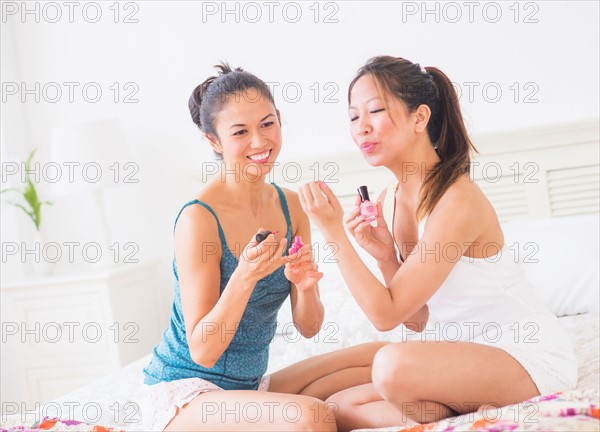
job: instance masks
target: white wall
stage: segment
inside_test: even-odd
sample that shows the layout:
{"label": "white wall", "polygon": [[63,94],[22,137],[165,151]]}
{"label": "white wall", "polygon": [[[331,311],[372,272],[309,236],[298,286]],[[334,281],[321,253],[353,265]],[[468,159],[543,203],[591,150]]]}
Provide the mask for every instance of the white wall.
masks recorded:
{"label": "white wall", "polygon": [[[2,20],[2,85],[17,83],[33,90],[38,82],[41,89],[38,103],[33,94],[8,94],[3,88],[2,131],[3,157],[24,158],[31,148],[39,148],[37,161],[50,161],[50,134],[54,127],[112,117],[122,121],[135,161],[139,164],[138,184],[107,191],[107,215],[115,238],[140,243],[140,259],[171,254],[171,226],[177,208],[197,190],[203,161],[212,161],[212,155],[190,119],[186,102],[192,89],[214,71],[211,66],[223,58],[254,73],[271,84],[285,124],[283,160],[349,151],[354,148],[348,133],[345,94],[356,69],[372,56],[380,54],[400,55],[425,65],[436,65],[446,72],[462,92],[461,102],[470,132],[477,134],[598,117],[598,2],[520,2],[480,2],[470,11],[468,2],[384,2],[274,3],[271,24],[268,2],[233,3],[211,2],[140,2],[120,3],[118,23],[110,3],[100,3],[101,17],[95,24],[95,3],[76,3],[71,20],[65,3],[36,3],[4,2]],[[82,239],[95,229],[96,216],[90,196],[63,197],[44,213],[46,229],[56,238]],[[85,102],[81,87],[92,82],[102,89],[102,98],[96,103]],[[31,235],[31,223],[18,214],[18,230],[22,239]],[[55,96],[49,83],[57,83],[63,94],[54,104],[50,100]],[[78,83],[71,103],[66,82]],[[135,87],[137,103],[123,103]],[[38,189],[47,196],[52,192],[43,181]],[[118,103],[113,101],[115,81],[119,83]],[[4,239],[16,230],[2,225]],[[59,267],[58,271],[72,271],[77,263]],[[255,24],[251,22],[259,10],[262,16]],[[503,95],[494,103],[496,87]],[[302,96],[296,102],[296,88],[301,88]],[[3,205],[3,214],[15,210]],[[15,267],[3,262],[3,270]],[[303,15],[294,23],[298,9]],[[321,89],[316,97],[314,83]],[[18,269],[9,271],[18,278]],[[495,22],[498,8],[502,16]],[[528,95],[534,103],[524,103]]]}
{"label": "white wall", "polygon": [[[53,91],[35,102],[35,95],[9,94],[2,87],[2,158],[24,158],[32,148],[39,148],[37,161],[50,161],[50,134],[54,127],[114,117],[122,123],[134,158],[139,165],[138,184],[109,190],[105,199],[114,240],[138,242],[140,260],[161,257],[167,274],[172,254],[172,224],[177,210],[201,185],[202,162],[212,161],[212,153],[191,121],[186,103],[193,88],[214,72],[211,66],[222,59],[256,74],[275,87],[274,95],[285,125],[283,159],[290,160],[353,150],[347,126],[346,90],[357,68],[374,55],[389,54],[443,69],[462,91],[461,103],[469,129],[474,135],[599,117],[599,35],[597,2],[477,2],[470,18],[468,2],[353,2],[304,2],[292,4],[273,2],[273,22],[269,22],[269,2],[235,3],[201,2],[121,2],[117,24],[111,2],[99,2],[103,16],[95,24],[95,4],[76,2],[71,21],[68,6],[62,2],[46,3],[28,2],[26,7],[33,12],[23,15],[24,2],[2,2],[1,82],[23,84],[29,89],[58,82],[64,95],[52,104]],[[44,209],[46,235],[59,241],[82,241],[96,235],[97,213],[89,195],[59,198],[53,207]],[[31,223],[11,207],[2,204],[2,242],[28,239],[32,234]],[[2,262],[2,281],[17,279],[32,271],[17,260]],[[97,83],[104,95],[97,103],[86,102],[80,90],[87,83]],[[85,262],[59,264],[57,272],[71,272],[86,266]],[[123,103],[129,92],[124,83],[135,83],[137,103]],[[67,82],[76,82],[74,101],[69,102]],[[120,87],[119,102],[114,102],[111,87],[117,81]],[[38,189],[47,199],[53,191],[42,181]],[[169,276],[165,277],[165,297],[172,288]],[[499,87],[503,95],[494,103],[494,87]],[[476,87],[471,100],[466,82]],[[295,88],[301,88],[301,98],[295,102]],[[11,386],[3,372],[3,388]],[[222,17],[223,7],[235,11]],[[440,12],[423,15],[424,8]],[[252,24],[259,9],[263,17]],[[298,7],[303,15],[294,23]],[[1,185],[15,186],[15,178]],[[315,103],[315,82],[320,91]],[[533,103],[525,103],[526,96],[533,96]],[[502,15],[495,24],[497,7]],[[125,23],[127,16],[139,22]],[[515,102],[515,83],[520,91]],[[490,93],[481,93],[485,85]]]}

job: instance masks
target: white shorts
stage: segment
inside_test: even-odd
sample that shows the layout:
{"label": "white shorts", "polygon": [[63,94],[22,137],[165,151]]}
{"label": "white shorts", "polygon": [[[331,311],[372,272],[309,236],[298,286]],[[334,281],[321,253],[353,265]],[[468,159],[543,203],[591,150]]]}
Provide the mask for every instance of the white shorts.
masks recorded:
{"label": "white shorts", "polygon": [[[182,407],[193,400],[197,396],[204,393],[214,391],[225,391],[225,390],[209,381],[198,378],[187,378],[168,382],[164,381],[153,385],[143,385],[136,395],[136,400],[139,401],[142,420],[142,430],[147,431],[163,431],[177,413],[177,409]],[[264,375],[260,382],[257,391],[268,391],[270,380],[270,375]]]}
{"label": "white shorts", "polygon": [[521,330],[525,329],[515,343],[515,323],[510,323],[501,327],[501,337],[495,342],[476,340],[474,341],[502,349],[518,361],[528,373],[542,395],[546,395],[561,391],[574,389],[577,385],[578,371],[578,362],[575,356],[571,342],[566,332],[562,329],[555,316],[538,314],[527,320],[523,320],[520,324],[526,323],[520,326]]}
{"label": "white shorts", "polygon": [[516,360],[528,373],[541,395],[546,395],[561,391],[574,389],[577,385],[579,363],[574,353],[570,339],[553,314],[532,314],[517,321],[501,324],[490,321],[483,326],[491,330],[482,334],[474,335],[473,327],[466,324],[478,324],[475,319],[468,322],[435,322],[432,328],[416,335],[410,340],[433,341],[468,342],[494,347],[503,350]]}

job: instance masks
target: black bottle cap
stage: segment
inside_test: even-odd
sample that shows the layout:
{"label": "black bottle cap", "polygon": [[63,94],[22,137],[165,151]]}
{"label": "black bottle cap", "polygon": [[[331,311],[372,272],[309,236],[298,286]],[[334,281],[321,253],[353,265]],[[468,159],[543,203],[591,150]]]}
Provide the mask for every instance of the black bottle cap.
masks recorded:
{"label": "black bottle cap", "polygon": [[255,239],[257,243],[260,243],[266,239],[271,233],[271,231],[264,231],[257,234],[256,233]]}
{"label": "black bottle cap", "polygon": [[363,186],[360,186],[357,190],[361,198],[361,201],[370,201],[369,196],[368,190],[367,186]]}

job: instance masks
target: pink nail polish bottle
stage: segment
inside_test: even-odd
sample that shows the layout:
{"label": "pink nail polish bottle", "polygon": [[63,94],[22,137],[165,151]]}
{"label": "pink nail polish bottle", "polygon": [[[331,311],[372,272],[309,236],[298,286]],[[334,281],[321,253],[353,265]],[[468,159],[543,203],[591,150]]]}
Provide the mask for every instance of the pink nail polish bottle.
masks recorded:
{"label": "pink nail polish bottle", "polygon": [[301,236],[296,236],[294,241],[291,247],[291,253],[294,254],[298,252],[304,245],[305,244],[302,243]]}
{"label": "pink nail polish bottle", "polygon": [[378,217],[378,211],[376,203],[370,202],[369,195],[367,186],[361,186],[357,189],[362,201],[360,207],[361,211],[361,215],[367,218],[372,217]]}

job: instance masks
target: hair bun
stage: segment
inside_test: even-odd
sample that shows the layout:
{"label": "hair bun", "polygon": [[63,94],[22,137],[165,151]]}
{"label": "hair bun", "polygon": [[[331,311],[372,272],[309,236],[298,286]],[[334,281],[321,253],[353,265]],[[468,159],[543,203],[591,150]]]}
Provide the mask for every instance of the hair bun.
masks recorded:
{"label": "hair bun", "polygon": [[202,126],[200,112],[201,105],[203,100],[210,85],[210,84],[217,78],[213,76],[208,78],[202,83],[196,87],[189,98],[188,105],[193,122],[202,130]]}
{"label": "hair bun", "polygon": [[239,67],[232,69],[228,62],[222,61],[221,63],[213,66],[214,67],[218,70],[220,76],[235,72],[243,72],[243,69]]}
{"label": "hair bun", "polygon": [[[194,89],[188,101],[188,105],[193,122],[202,130],[203,130],[201,119],[200,108],[210,86],[218,77],[228,74],[234,71],[227,62],[222,62],[219,64],[214,66],[219,72],[218,76],[212,76],[208,78]],[[242,68],[236,68],[235,71],[242,71]]]}

